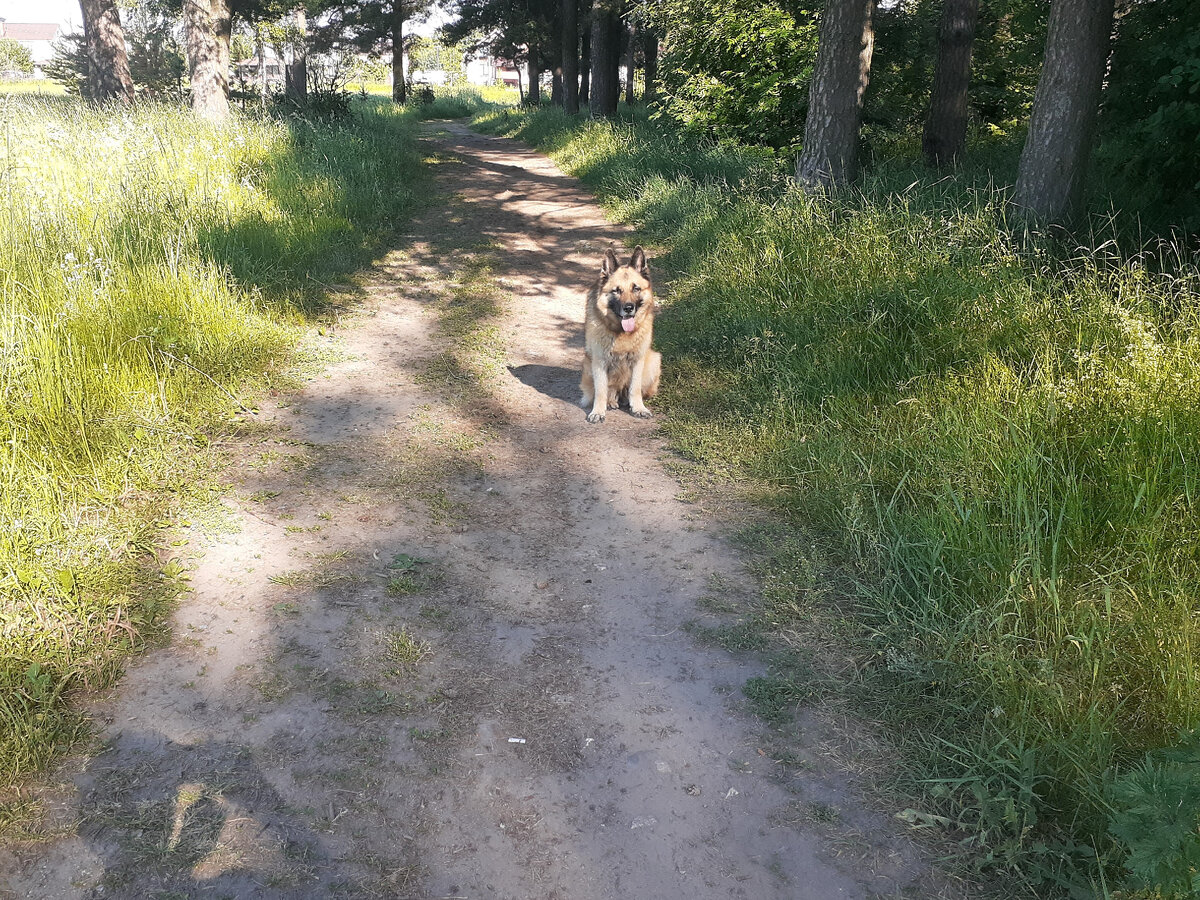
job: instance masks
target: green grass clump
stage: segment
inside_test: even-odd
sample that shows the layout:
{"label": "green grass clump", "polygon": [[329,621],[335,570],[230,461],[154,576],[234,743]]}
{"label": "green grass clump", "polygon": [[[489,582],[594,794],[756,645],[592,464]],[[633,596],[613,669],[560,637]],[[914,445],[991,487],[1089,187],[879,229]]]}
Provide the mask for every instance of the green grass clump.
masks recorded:
{"label": "green grass clump", "polygon": [[130,110],[101,110],[72,100],[16,96],[0,98],[0,558],[0,786],[43,764],[77,732],[65,698],[69,690],[109,683],[127,655],[160,625],[183,575],[154,566],[150,551],[174,504],[203,488],[198,460],[211,432],[226,427],[239,410],[235,395],[274,379],[292,354],[306,316],[321,310],[328,282],[362,264],[415,206],[413,189],[421,171],[409,115],[382,105],[359,104],[352,123],[326,125],[236,117],[221,127],[201,123],[182,109],[143,103]]}
{"label": "green grass clump", "polygon": [[[658,332],[667,358],[667,429],[679,450],[707,464],[757,478],[796,527],[821,538],[834,575],[847,587],[865,673],[860,698],[883,716],[903,714],[898,740],[914,752],[922,778],[911,786],[952,820],[985,864],[1018,866],[1029,876],[1085,884],[1101,864],[1122,858],[1120,845],[1108,841],[1109,821],[1124,816],[1106,786],[1148,751],[1171,745],[1200,715],[1200,336],[1200,273],[1193,262],[1125,261],[1085,248],[1066,261],[1006,231],[1004,196],[980,169],[939,180],[918,170],[880,170],[851,194],[816,200],[786,188],[786,164],[737,147],[690,145],[647,124],[583,122],[552,113],[524,116],[492,112],[482,125],[539,143],[668,254],[657,264],[675,276]],[[800,625],[814,610],[795,595],[780,605]]]}

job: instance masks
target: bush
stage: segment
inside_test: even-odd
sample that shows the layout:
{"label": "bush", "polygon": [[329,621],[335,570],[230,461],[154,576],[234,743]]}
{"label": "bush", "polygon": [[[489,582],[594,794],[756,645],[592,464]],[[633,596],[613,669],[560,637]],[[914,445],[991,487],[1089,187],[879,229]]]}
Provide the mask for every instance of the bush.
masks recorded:
{"label": "bush", "polygon": [[1157,889],[1162,897],[1183,900],[1200,896],[1200,732],[1191,732],[1175,748],[1149,753],[1142,762],[1115,781],[1110,790],[1110,799],[1114,809],[1110,831],[1127,849],[1126,865],[1131,874],[1130,885],[1134,890]]}
{"label": "bush", "polygon": [[0,78],[31,75],[34,70],[32,54],[24,45],[14,39],[0,38]]}
{"label": "bush", "polygon": [[1146,224],[1156,231],[1175,224],[1192,233],[1200,231],[1200,175],[1195,162],[1200,143],[1200,27],[1196,23],[1194,5],[1188,0],[1158,0],[1152,3],[1134,3],[1121,18],[1100,122],[1105,136],[1098,155],[1101,168],[1107,171],[1126,202],[1148,220]]}

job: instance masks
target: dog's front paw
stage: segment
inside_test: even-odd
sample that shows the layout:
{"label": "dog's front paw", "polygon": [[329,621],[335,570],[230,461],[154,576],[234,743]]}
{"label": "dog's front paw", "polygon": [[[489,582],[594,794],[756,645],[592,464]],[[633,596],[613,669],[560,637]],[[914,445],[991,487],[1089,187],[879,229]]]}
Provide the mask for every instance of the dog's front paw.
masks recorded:
{"label": "dog's front paw", "polygon": [[590,424],[599,424],[605,421],[605,412],[592,412],[587,415],[587,422]]}
{"label": "dog's front paw", "polygon": [[653,418],[653,412],[649,409],[643,406],[643,407],[636,409],[631,409],[631,414],[640,419],[648,419]]}

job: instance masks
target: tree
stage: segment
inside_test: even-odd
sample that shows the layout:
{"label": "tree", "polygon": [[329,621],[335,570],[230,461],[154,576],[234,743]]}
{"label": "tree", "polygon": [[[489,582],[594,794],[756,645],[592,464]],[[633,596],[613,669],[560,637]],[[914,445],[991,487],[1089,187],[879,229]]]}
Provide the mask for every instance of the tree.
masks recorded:
{"label": "tree", "polygon": [[636,23],[631,22],[621,30],[627,43],[626,62],[625,103],[631,107],[636,100],[635,89],[636,56],[638,41],[638,31]]}
{"label": "tree", "polygon": [[1087,162],[1090,153],[1113,23],[1114,0],[1052,0],[1042,73],[1038,82],[1027,138],[1022,152],[1013,203],[1020,218],[1037,223],[1064,223],[1077,211],[1082,199]]}
{"label": "tree", "polygon": [[809,107],[805,125],[803,144],[796,163],[796,180],[808,191],[848,183],[857,175],[857,148],[863,96],[868,83],[873,46],[872,18],[876,0],[830,0],[820,20],[817,55],[809,95]]}
{"label": "tree", "polygon": [[967,126],[968,102],[972,50],[980,0],[944,0],[938,36],[938,50],[929,108],[924,129],[922,147],[928,165],[938,167],[955,162],[964,152]]}
{"label": "tree", "polygon": [[183,49],[178,40],[179,9],[172,9],[167,0],[141,0],[133,5],[122,4],[126,40],[129,50],[129,66],[134,85],[140,96],[161,97],[169,96],[182,97],[184,76],[187,67]]}
{"label": "tree", "polygon": [[458,18],[444,26],[442,31],[447,41],[462,42],[470,52],[485,52],[491,56],[511,62],[518,70],[518,79],[521,66],[529,62],[528,51],[531,45],[535,45],[545,37],[545,27],[538,24],[542,16],[541,4],[552,0],[458,0],[456,10]]}
{"label": "tree", "polygon": [[1194,0],[1159,0],[1131,4],[1119,16],[1098,126],[1103,138],[1096,151],[1110,183],[1121,192],[1125,211],[1136,213],[1141,224],[1160,232],[1176,226],[1191,234],[1200,233],[1200,175],[1196,163],[1200,139],[1200,30],[1195,17]]}
{"label": "tree", "polygon": [[232,12],[228,0],[183,0],[182,9],[192,95],[192,110],[207,121],[220,122],[228,118],[229,112],[228,90],[229,62],[229,47],[232,31]]}
{"label": "tree", "polygon": [[579,33],[578,0],[561,0],[560,21],[563,93],[562,97],[564,110],[569,114],[576,114],[579,110],[580,35]]}
{"label": "tree", "polygon": [[34,67],[32,55],[28,48],[16,40],[8,38],[0,38],[0,78],[12,75],[29,75],[33,73]]}
{"label": "tree", "polygon": [[303,7],[293,12],[285,32],[288,39],[285,49],[290,51],[285,70],[285,94],[296,102],[306,103],[308,96],[307,49],[307,18]]}
{"label": "tree", "polygon": [[390,53],[393,85],[392,100],[400,105],[407,101],[407,90],[403,56],[406,42],[405,28],[409,22],[422,16],[429,6],[425,0],[320,0],[308,4],[309,14],[325,13],[326,17],[324,24],[314,30],[314,46],[319,49],[352,47],[359,51],[372,54]]}
{"label": "tree", "polygon": [[645,73],[644,100],[648,104],[654,101],[657,96],[659,42],[658,33],[651,27],[645,26],[642,33]]}
{"label": "tree", "polygon": [[579,82],[579,102],[581,106],[590,106],[591,41],[591,32],[590,23],[585,23],[581,29],[580,69]]}
{"label": "tree", "polygon": [[[793,0],[725,0],[718,4],[702,0],[657,0],[641,8],[648,19],[644,31],[647,35],[646,66],[654,62],[655,72],[646,82],[659,97],[658,115],[690,131],[719,139],[784,148],[793,147],[803,130],[812,68],[817,42],[816,17]],[[664,53],[659,80],[656,49],[661,35]]]}
{"label": "tree", "polygon": [[86,46],[91,64],[89,69],[90,93],[92,98],[100,102],[111,101],[130,103],[134,98],[134,88],[130,71],[125,40],[118,11],[114,0],[80,0]]}
{"label": "tree", "polygon": [[592,117],[609,116],[616,114],[620,94],[619,71],[622,25],[620,15],[620,0],[593,0],[591,39],[591,75],[589,108]]}

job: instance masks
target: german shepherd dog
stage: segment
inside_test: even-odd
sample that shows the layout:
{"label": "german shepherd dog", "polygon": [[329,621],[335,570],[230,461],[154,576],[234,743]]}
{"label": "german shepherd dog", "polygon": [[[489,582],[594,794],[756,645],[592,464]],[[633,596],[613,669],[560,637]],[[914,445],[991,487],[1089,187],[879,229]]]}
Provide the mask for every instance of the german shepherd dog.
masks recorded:
{"label": "german shepherd dog", "polygon": [[661,370],[661,354],[651,349],[655,304],[646,256],[642,246],[637,246],[627,264],[620,264],[612,248],[606,251],[599,277],[588,292],[585,316],[585,354],[581,382],[582,395],[581,406],[589,410],[587,421],[593,424],[604,422],[606,409],[627,404],[631,414],[639,418],[651,418],[652,412],[644,405],[644,400],[657,394]]}

